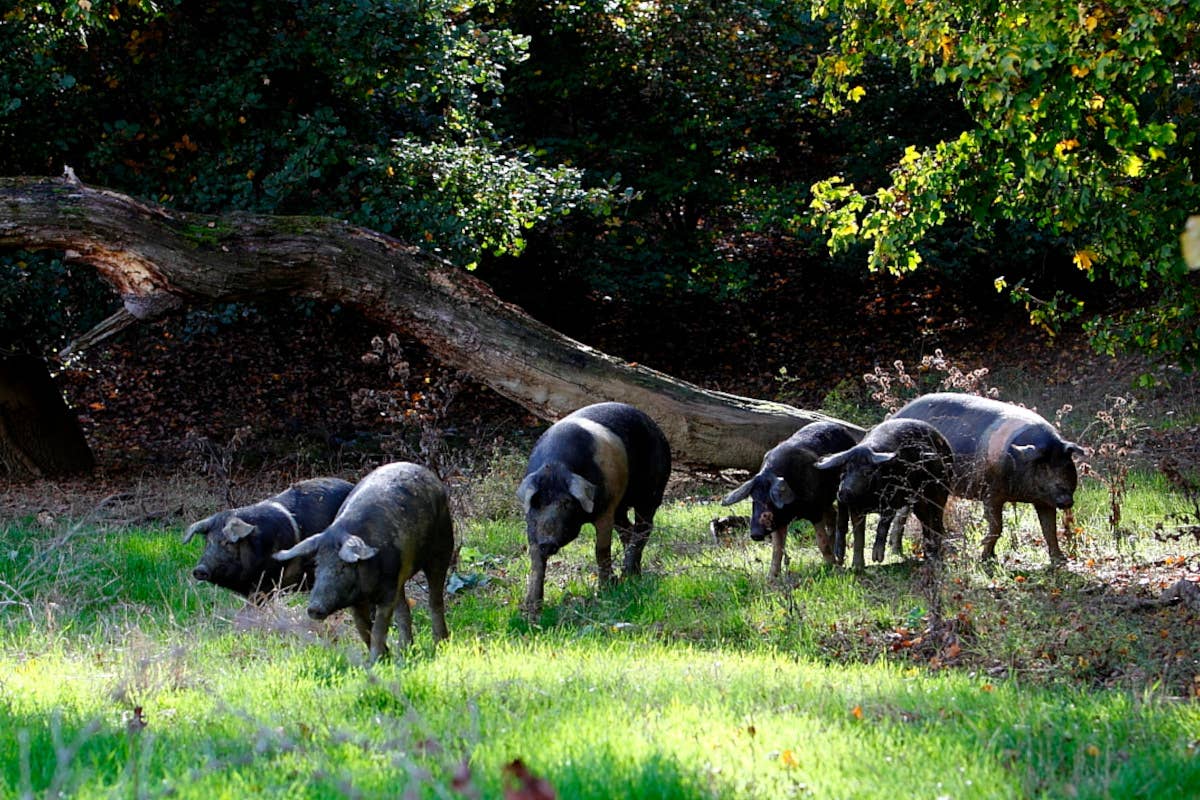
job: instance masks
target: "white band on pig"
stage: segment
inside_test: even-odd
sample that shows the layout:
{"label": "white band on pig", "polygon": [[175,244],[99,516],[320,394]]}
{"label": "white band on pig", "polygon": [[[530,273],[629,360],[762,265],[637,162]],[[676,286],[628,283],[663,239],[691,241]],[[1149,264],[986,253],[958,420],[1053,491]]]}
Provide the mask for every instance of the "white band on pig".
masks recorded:
{"label": "white band on pig", "polygon": [[299,542],[301,538],[300,528],[294,515],[287,508],[277,501],[266,501],[268,505],[284,514],[291,525],[294,536],[294,541]]}

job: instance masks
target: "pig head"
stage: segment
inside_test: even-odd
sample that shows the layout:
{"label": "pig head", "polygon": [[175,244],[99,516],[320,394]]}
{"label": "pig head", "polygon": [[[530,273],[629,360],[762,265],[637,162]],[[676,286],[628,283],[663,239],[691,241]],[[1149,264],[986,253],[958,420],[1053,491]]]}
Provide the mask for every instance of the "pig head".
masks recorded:
{"label": "pig head", "polygon": [[272,498],[248,506],[220,512],[190,525],[182,536],[185,544],[198,535],[205,538],[205,549],[192,573],[195,579],[217,585],[247,597],[276,588],[289,589],[311,586],[313,576],[311,563],[303,561],[282,565],[270,558],[274,552],[290,547],[302,539],[319,532],[330,524],[352,487],[349,482],[332,478],[321,478],[299,482]]}

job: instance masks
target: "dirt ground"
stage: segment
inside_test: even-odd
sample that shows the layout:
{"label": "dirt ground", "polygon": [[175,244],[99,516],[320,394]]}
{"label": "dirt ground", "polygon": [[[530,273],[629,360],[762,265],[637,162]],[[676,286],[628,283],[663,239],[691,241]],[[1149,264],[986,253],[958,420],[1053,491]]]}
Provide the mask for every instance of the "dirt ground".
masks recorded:
{"label": "dirt ground", "polygon": [[[0,517],[82,518],[89,515],[132,524],[191,517],[218,502],[250,502],[291,480],[318,474],[359,475],[385,459],[441,460],[442,472],[467,482],[500,453],[521,454],[546,423],[485,387],[430,360],[421,344],[401,337],[386,345],[387,331],[347,310],[282,301],[252,309],[195,310],[134,328],[92,350],[58,374],[65,394],[77,412],[100,467],[88,478],[0,484]],[[989,368],[987,379],[1007,399],[1035,407],[1051,420],[1064,405],[1073,407],[1061,423],[1066,434],[1097,451],[1148,465],[1173,464],[1186,472],[1200,467],[1200,378],[1135,356],[1112,358],[1096,354],[1077,329],[1051,337],[1027,324],[1019,308],[918,277],[869,276],[850,282],[824,281],[820,301],[814,302],[811,285],[793,270],[743,302],[694,298],[670,308],[647,309],[616,299],[587,295],[571,310],[517,285],[500,292],[566,333],[601,349],[719,390],[776,399],[837,414],[882,413],[871,399],[862,375],[878,369],[894,373],[897,359],[916,375],[922,358],[938,351],[964,370]],[[714,476],[681,474],[671,487],[679,497]],[[1116,421],[1098,422],[1096,414],[1118,408],[1130,412]],[[1149,388],[1132,387],[1140,374]]]}

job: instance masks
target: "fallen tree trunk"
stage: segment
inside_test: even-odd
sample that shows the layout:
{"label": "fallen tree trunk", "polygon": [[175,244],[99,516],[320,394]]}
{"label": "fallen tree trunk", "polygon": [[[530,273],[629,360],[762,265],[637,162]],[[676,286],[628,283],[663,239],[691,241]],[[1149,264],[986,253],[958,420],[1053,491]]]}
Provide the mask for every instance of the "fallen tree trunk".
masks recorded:
{"label": "fallen tree trunk", "polygon": [[0,246],[63,251],[68,259],[92,265],[120,294],[126,310],[140,320],[152,319],[186,303],[246,300],[275,292],[341,303],[423,342],[438,359],[461,370],[544,419],[554,420],[587,403],[616,399],[642,408],[659,422],[670,441],[677,461],[714,467],[757,469],[764,451],[810,421],[829,417],[781,404],[710,391],[649,368],[616,359],[561,334],[498,298],[487,285],[463,270],[384,235],[331,218],[270,216],[235,213],[217,216],[186,213],[142,203],[117,192],[85,186],[71,179],[0,178]]}

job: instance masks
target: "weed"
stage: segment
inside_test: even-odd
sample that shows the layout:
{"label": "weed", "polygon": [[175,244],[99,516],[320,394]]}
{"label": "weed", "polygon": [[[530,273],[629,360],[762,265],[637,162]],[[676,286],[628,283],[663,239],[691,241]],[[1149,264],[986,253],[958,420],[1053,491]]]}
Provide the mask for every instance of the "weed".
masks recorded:
{"label": "weed", "polygon": [[872,399],[889,413],[893,413],[916,396],[933,391],[956,391],[995,398],[999,396],[999,390],[988,385],[986,380],[990,370],[986,367],[964,368],[946,357],[940,348],[931,355],[923,356],[915,376],[910,374],[901,360],[894,361],[891,370],[878,366],[870,373],[865,374],[863,378]]}
{"label": "weed", "polygon": [[234,484],[235,470],[244,446],[252,435],[252,427],[244,426],[237,429],[226,444],[218,444],[193,430],[189,430],[185,437],[184,446],[198,467],[198,471],[209,476],[219,487],[226,507],[232,508],[237,506],[234,495]]}
{"label": "weed", "polygon": [[352,396],[352,406],[356,419],[363,421],[371,417],[376,423],[380,417],[393,426],[395,433],[383,437],[382,444],[385,455],[393,460],[404,459],[424,464],[444,480],[457,471],[459,466],[446,442],[447,423],[453,404],[464,384],[464,373],[436,367],[423,376],[414,376],[397,335],[393,333],[386,338],[374,337],[371,342],[371,350],[362,357],[364,363],[385,367],[394,387],[390,390],[360,389]]}
{"label": "weed", "polygon": [[1085,440],[1091,444],[1091,461],[1083,463],[1080,470],[1082,475],[1098,481],[1107,489],[1109,503],[1108,527],[1118,547],[1130,536],[1122,524],[1122,508],[1130,488],[1130,459],[1138,434],[1145,428],[1135,419],[1136,400],[1127,396],[1109,397],[1107,406],[1096,412],[1094,420],[1084,431]]}

